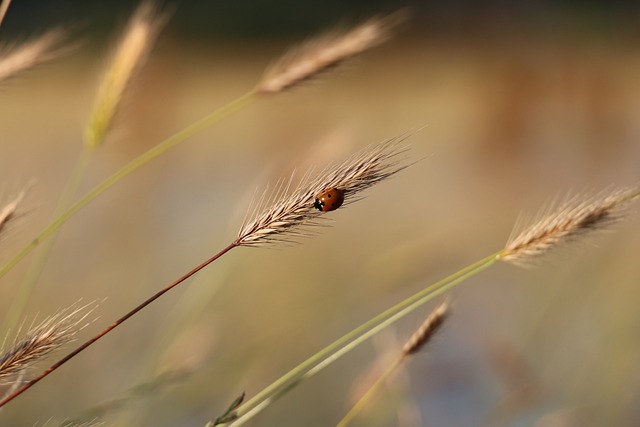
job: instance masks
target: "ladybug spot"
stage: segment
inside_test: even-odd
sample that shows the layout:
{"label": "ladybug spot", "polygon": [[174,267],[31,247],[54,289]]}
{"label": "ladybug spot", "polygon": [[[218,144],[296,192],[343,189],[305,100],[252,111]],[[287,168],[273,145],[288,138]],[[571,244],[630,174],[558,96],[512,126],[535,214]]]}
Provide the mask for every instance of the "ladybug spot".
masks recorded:
{"label": "ladybug spot", "polygon": [[328,196],[326,197],[331,198],[332,197],[330,193],[326,195]]}

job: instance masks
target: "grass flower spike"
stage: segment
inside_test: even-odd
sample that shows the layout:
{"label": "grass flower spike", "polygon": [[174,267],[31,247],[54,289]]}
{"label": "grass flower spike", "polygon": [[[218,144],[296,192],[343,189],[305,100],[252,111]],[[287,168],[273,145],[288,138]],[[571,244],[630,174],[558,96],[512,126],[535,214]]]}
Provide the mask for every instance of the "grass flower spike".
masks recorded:
{"label": "grass flower spike", "polygon": [[67,343],[73,340],[76,334],[86,326],[83,322],[95,308],[94,302],[80,307],[77,303],[45,319],[39,324],[31,328],[23,339],[17,340],[6,349],[3,349],[0,358],[0,382],[7,383],[13,376],[30,367]]}
{"label": "grass flower spike", "polygon": [[[239,246],[259,246],[277,242],[288,241],[288,238],[308,235],[308,227],[318,223],[319,217],[324,214],[314,209],[314,201],[318,193],[328,188],[339,189],[344,196],[344,205],[359,199],[357,194],[407,167],[397,157],[406,150],[399,144],[408,136],[404,135],[370,146],[355,154],[343,162],[327,167],[314,178],[305,178],[292,193],[286,194],[289,186],[281,185],[275,193],[275,199],[270,207],[260,213],[253,219],[243,224],[235,243]],[[255,211],[260,212],[265,195],[257,205]]]}
{"label": "grass flower spike", "polygon": [[450,309],[449,310],[450,305],[447,299],[446,299],[436,307],[409,339],[405,344],[402,351],[404,356],[408,356],[418,352],[426,345],[441,327],[449,315]]}
{"label": "grass flower spike", "polygon": [[372,19],[342,34],[329,34],[307,42],[302,47],[287,54],[266,71],[256,90],[260,94],[275,94],[292,88],[309,80],[349,59],[365,52],[379,45],[389,39],[394,28],[404,20],[404,13],[400,11],[382,18]]}
{"label": "grass flower spike", "polygon": [[57,58],[66,50],[62,44],[66,37],[66,32],[61,29],[55,29],[49,31],[38,37],[11,48],[4,48],[5,52],[0,55],[0,82],[14,76],[20,72],[33,67],[44,62]]}
{"label": "grass flower spike", "polygon": [[102,143],[107,133],[111,127],[126,88],[147,57],[160,31],[167,19],[166,14],[159,14],[151,1],[144,1],[138,8],[132,17],[117,48],[112,60],[108,67],[98,90],[98,94],[85,132],[85,143],[90,146],[95,146]]}
{"label": "grass flower spike", "polygon": [[596,197],[581,201],[576,198],[570,200],[554,212],[544,215],[530,226],[519,233],[513,233],[500,257],[503,261],[525,264],[549,251],[557,246],[572,242],[590,232],[603,229],[609,225],[622,219],[624,212],[629,206],[640,194],[637,189],[629,190],[621,189]]}

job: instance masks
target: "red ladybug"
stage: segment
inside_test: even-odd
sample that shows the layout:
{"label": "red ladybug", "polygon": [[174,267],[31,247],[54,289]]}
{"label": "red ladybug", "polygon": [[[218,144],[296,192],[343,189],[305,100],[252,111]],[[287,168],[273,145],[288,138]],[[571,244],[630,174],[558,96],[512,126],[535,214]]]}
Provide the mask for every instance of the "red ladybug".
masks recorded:
{"label": "red ladybug", "polygon": [[339,208],[343,204],[344,198],[344,193],[342,190],[334,188],[329,188],[324,190],[317,195],[313,206],[319,210],[323,212],[332,211]]}

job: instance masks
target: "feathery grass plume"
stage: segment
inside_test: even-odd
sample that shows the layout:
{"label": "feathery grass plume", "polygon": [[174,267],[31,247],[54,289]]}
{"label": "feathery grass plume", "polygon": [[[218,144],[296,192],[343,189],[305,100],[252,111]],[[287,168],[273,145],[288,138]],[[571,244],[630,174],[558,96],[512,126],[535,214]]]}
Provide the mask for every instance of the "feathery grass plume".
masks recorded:
{"label": "feathery grass plume", "polygon": [[402,351],[404,356],[409,356],[421,350],[431,339],[440,328],[448,316],[450,311],[449,309],[450,305],[448,299],[445,299],[434,309],[422,324],[414,333],[405,344]]}
{"label": "feathery grass plume", "polygon": [[18,208],[25,196],[28,189],[24,189],[11,201],[4,206],[5,207],[0,208],[0,237],[6,232],[11,223],[16,219],[17,215]]}
{"label": "feathery grass plume", "polygon": [[575,197],[566,202],[554,212],[548,212],[527,228],[517,234],[515,229],[505,248],[498,257],[502,260],[521,264],[525,264],[542,255],[553,248],[573,241],[589,232],[603,229],[609,225],[622,219],[625,210],[640,194],[637,188],[632,189],[618,189],[583,200]]}
{"label": "feathery grass plume", "polygon": [[102,143],[112,124],[125,90],[148,56],[158,35],[168,18],[167,13],[160,13],[151,1],[143,1],[133,15],[129,23],[100,84],[94,106],[87,125],[84,138],[86,144],[90,146],[96,146]]}
{"label": "feathery grass plume", "polygon": [[385,141],[376,145],[370,145],[341,163],[328,166],[313,179],[306,175],[295,190],[287,194],[291,180],[286,186],[283,181],[275,188],[273,204],[262,212],[262,206],[265,202],[265,193],[255,207],[255,218],[247,222],[246,217],[234,245],[239,246],[260,246],[278,242],[287,242],[289,237],[309,236],[309,226],[318,225],[318,221],[323,213],[314,208],[314,199],[319,192],[329,188],[339,189],[344,194],[344,206],[360,199],[357,194],[409,166],[402,163],[398,156],[407,150],[399,144],[409,136],[405,134]]}
{"label": "feathery grass plume", "polygon": [[372,19],[344,33],[338,34],[328,34],[307,42],[296,50],[288,53],[267,70],[256,88],[256,92],[264,95],[277,93],[294,87],[313,78],[345,61],[381,44],[390,38],[394,29],[406,18],[406,11],[400,11],[384,17]]}
{"label": "feathery grass plume", "polygon": [[87,325],[82,322],[95,310],[96,302],[80,306],[78,302],[68,307],[45,319],[37,325],[31,327],[24,338],[19,340],[16,338],[15,342],[0,352],[0,383],[10,383],[12,377],[27,369],[67,343],[73,341],[77,333]]}
{"label": "feathery grass plume", "polygon": [[6,80],[20,72],[39,64],[56,58],[63,54],[67,49],[63,44],[66,38],[67,34],[63,29],[55,29],[46,32],[42,35],[12,47],[4,48],[5,52],[0,55],[0,81]]}

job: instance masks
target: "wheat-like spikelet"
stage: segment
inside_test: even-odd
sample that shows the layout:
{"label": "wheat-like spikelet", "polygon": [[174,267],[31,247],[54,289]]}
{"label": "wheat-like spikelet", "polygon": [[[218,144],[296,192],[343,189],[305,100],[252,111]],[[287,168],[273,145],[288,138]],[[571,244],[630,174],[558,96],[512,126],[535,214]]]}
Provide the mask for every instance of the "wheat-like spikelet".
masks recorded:
{"label": "wheat-like spikelet", "polygon": [[525,264],[534,258],[544,254],[554,247],[570,242],[592,231],[599,230],[622,219],[625,210],[640,194],[637,189],[619,189],[587,200],[571,199],[554,212],[547,214],[527,228],[517,234],[515,230],[499,258],[505,261]]}
{"label": "wheat-like spikelet", "polygon": [[37,37],[10,48],[5,47],[5,51],[0,56],[0,81],[5,80],[23,71],[41,63],[51,60],[58,57],[66,51],[68,47],[63,45],[68,33],[62,29],[53,29]]}
{"label": "wheat-like spikelet", "polygon": [[12,377],[40,361],[49,354],[74,339],[75,335],[87,325],[83,322],[96,307],[96,303],[90,303],[82,306],[77,303],[69,307],[61,310],[55,314],[45,319],[37,325],[30,328],[23,339],[16,339],[14,343],[0,352],[0,382],[6,383],[11,381]]}
{"label": "wheat-like spikelet", "polygon": [[402,351],[403,356],[408,356],[421,350],[432,338],[441,327],[448,316],[450,312],[450,305],[448,299],[445,299],[431,312],[427,318],[408,340],[405,344]]}
{"label": "wheat-like spikelet", "polygon": [[287,54],[267,70],[256,88],[257,92],[261,94],[274,94],[291,88],[309,80],[347,60],[367,51],[389,39],[393,29],[405,18],[405,12],[401,11],[381,18],[374,18],[356,27],[345,33],[337,34],[329,34],[307,42],[297,49]]}
{"label": "wheat-like spikelet", "polygon": [[17,215],[18,209],[26,194],[27,190],[25,188],[11,201],[0,208],[0,237],[6,232],[12,222],[16,219]]}
{"label": "wheat-like spikelet", "polygon": [[166,13],[159,13],[152,1],[143,1],[133,15],[119,43],[102,79],[90,118],[85,131],[85,143],[92,147],[101,144],[110,128],[127,87],[148,56],[160,31],[166,22],[168,17]]}
{"label": "wheat-like spikelet", "polygon": [[320,191],[330,188],[336,188],[344,193],[344,206],[358,199],[357,194],[409,166],[401,162],[398,156],[406,150],[399,144],[409,135],[403,135],[366,148],[350,157],[342,163],[331,165],[323,170],[314,178],[305,177],[295,190],[288,194],[290,184],[281,183],[275,192],[272,205],[263,211],[262,206],[265,202],[265,193],[254,209],[255,218],[249,221],[245,219],[234,245],[239,246],[258,246],[276,242],[288,241],[288,237],[309,236],[309,226],[318,225],[318,221],[323,213],[315,209],[313,205],[316,196]]}

